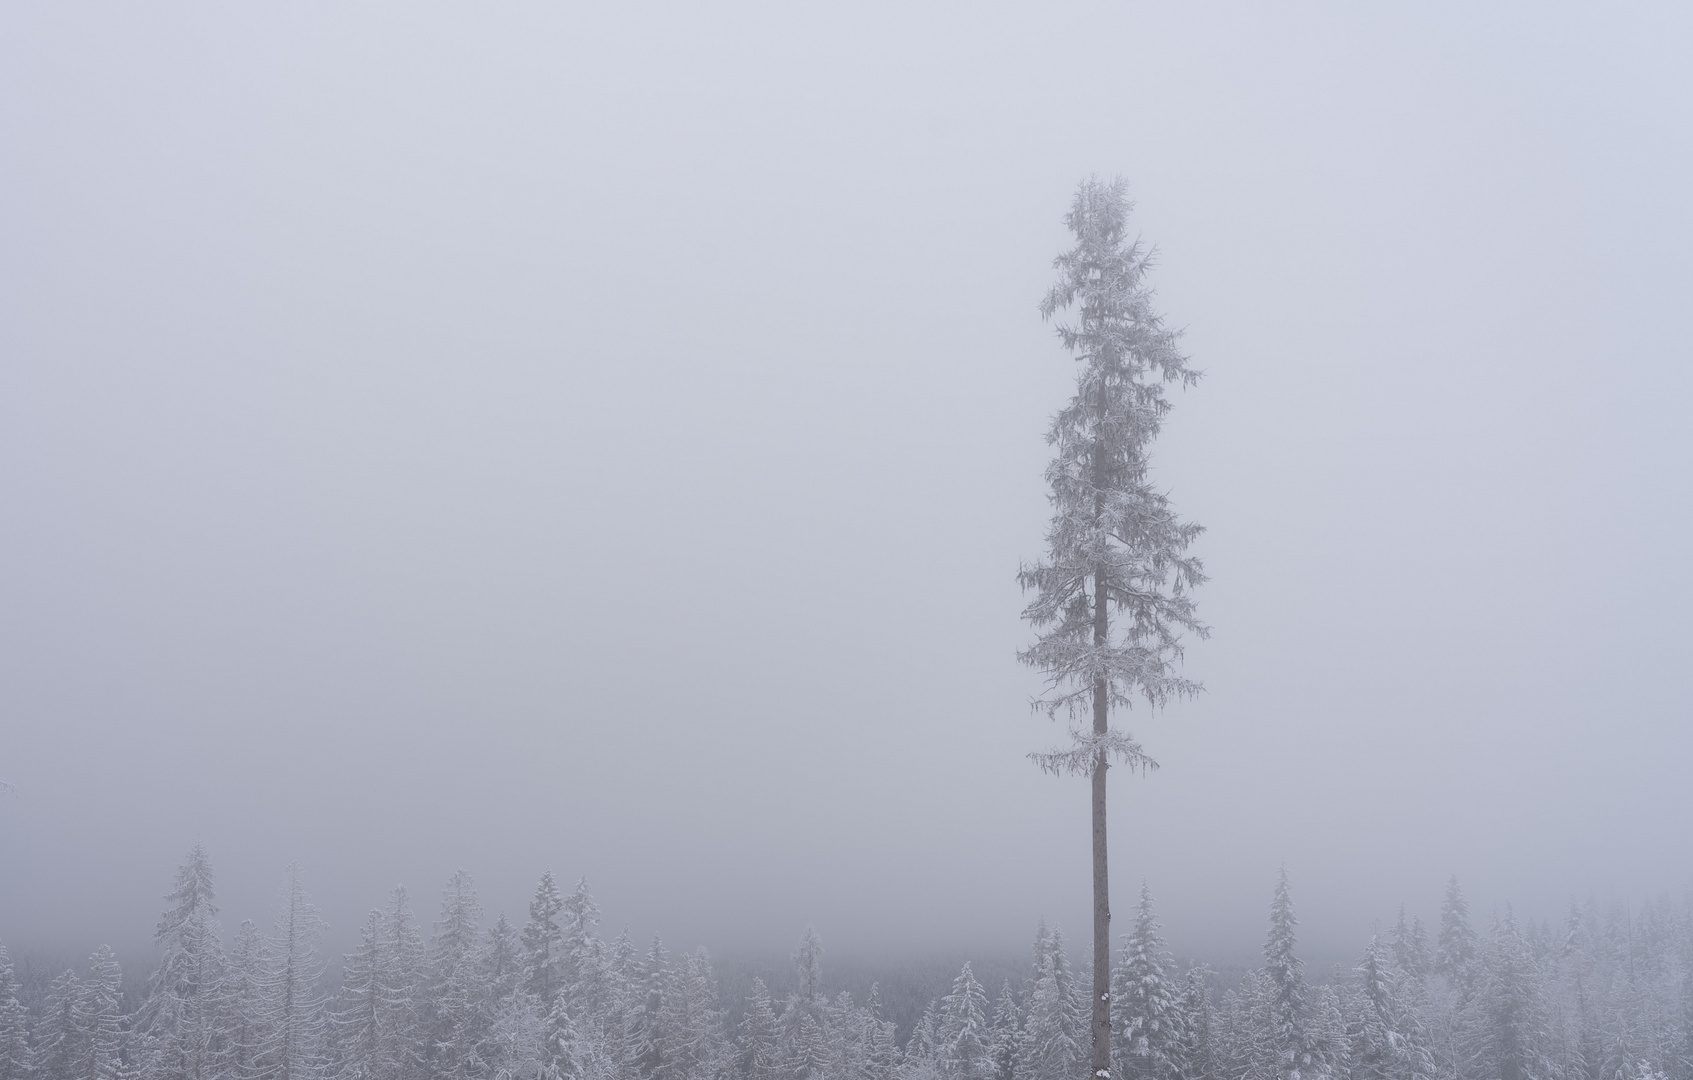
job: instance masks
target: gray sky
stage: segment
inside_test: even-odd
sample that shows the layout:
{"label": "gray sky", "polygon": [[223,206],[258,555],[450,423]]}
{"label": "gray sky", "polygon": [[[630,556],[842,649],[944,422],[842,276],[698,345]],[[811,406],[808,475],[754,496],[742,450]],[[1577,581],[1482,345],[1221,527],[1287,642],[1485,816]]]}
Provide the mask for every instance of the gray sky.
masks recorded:
{"label": "gray sky", "polygon": [[1073,368],[1037,315],[1073,185],[1089,173],[1129,177],[1164,306],[1207,379],[1179,398],[1156,463],[1179,508],[1206,526],[1208,641],[1189,652],[1204,698],[1130,723],[1165,768],[1113,779],[1118,920],[1145,875],[1178,951],[1228,957],[1257,949],[1276,864],[1287,862],[1312,956],[1346,956],[1403,901],[1428,918],[1454,871],[1482,914],[1509,899],[1533,916],[1559,915],[1569,895],[1643,898],[1693,883],[1689,645],[1689,289],[1693,284],[1693,17],[1683,5],[870,6],[10,4],[0,11],[0,768],[0,939],[63,949],[147,940],[176,861],[200,838],[221,871],[225,922],[267,917],[285,863],[296,858],[340,937],[400,879],[427,912],[454,867],[477,874],[487,907],[518,916],[542,867],[591,878],[610,922],[723,951],[786,946],[813,920],[833,950],[1022,947],[1040,915],[1086,933],[1086,784],[1043,777],[1021,757],[1057,735],[1029,712],[1016,565],[1042,552],[1046,419],[1067,394]]}

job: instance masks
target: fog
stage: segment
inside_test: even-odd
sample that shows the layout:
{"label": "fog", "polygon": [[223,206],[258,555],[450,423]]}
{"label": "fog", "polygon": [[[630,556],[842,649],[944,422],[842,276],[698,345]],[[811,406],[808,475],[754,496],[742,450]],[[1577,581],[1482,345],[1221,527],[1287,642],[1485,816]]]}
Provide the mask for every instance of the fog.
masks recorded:
{"label": "fog", "polygon": [[784,951],[813,922],[835,955],[1022,950],[1043,915],[1082,942],[1088,923],[1087,784],[1043,775],[1024,758],[1060,734],[1027,706],[1042,684],[1014,655],[1031,640],[1015,571],[1043,552],[1047,420],[1069,394],[1074,366],[1038,313],[1079,179],[1125,175],[1163,308],[1205,379],[1177,396],[1154,465],[1181,514],[1206,526],[1201,614],[1215,632],[1187,653],[1200,698],[1124,719],[1163,768],[1112,774],[1112,860],[1120,913],[1145,878],[1178,954],[1229,960],[1256,952],[1277,867],[1289,868],[1309,955],[1344,959],[1402,903],[1429,919],[1454,872],[1477,909],[1557,916],[1571,896],[1643,900],[1693,885],[1689,630],[1693,82],[1687,9],[1662,7],[1247,5],[15,5],[0,11],[0,768],[0,939],[51,953],[146,947],[174,866],[199,841],[216,864],[225,923],[268,918],[287,863],[297,859],[341,949],[395,881],[426,911],[456,867],[517,921],[542,869],[591,881],[609,924],[726,954]]}

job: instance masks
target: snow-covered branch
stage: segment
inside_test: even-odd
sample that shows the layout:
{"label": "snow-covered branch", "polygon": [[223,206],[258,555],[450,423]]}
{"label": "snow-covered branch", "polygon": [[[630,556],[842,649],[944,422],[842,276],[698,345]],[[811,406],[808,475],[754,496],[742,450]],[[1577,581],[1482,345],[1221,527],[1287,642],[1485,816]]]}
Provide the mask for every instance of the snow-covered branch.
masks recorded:
{"label": "snow-covered branch", "polygon": [[1129,735],[1112,727],[1102,734],[1098,734],[1075,729],[1071,729],[1072,745],[1068,749],[1031,753],[1028,757],[1047,772],[1057,775],[1090,775],[1103,755],[1104,760],[1118,762],[1144,771],[1158,769],[1158,763],[1146,754],[1140,744]]}

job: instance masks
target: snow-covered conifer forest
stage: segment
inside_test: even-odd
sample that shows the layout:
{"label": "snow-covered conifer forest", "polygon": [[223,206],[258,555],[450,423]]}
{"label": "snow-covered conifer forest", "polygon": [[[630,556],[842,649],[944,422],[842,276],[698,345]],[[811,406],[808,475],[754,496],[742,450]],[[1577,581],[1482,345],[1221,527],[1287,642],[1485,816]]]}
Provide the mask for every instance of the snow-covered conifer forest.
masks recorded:
{"label": "snow-covered conifer forest", "polygon": [[[1073,966],[1063,932],[1040,924],[1021,977],[984,987],[966,962],[948,987],[899,1024],[873,984],[862,1000],[832,987],[821,936],[808,926],[792,955],[792,968],[732,999],[722,991],[705,950],[673,954],[660,939],[633,941],[625,930],[607,940],[587,881],[568,884],[544,872],[523,918],[485,917],[469,873],[455,872],[434,904],[398,886],[360,923],[357,948],[337,960],[322,955],[322,923],[295,867],[268,923],[245,919],[230,935],[220,923],[212,867],[199,846],[179,868],[156,927],[154,963],[143,981],[127,981],[110,947],[100,946],[80,966],[53,972],[0,955],[0,1080],[1071,1080],[1088,1065],[1087,973]],[[1260,966],[1235,979],[1171,958],[1149,890],[1144,885],[1112,968],[1112,1058],[1117,1074],[1137,1080],[1682,1080],[1693,1075],[1693,903],[1665,903],[1636,910],[1573,905],[1561,923],[1520,922],[1509,908],[1475,920],[1454,877],[1434,927],[1404,914],[1361,944],[1354,964],[1313,978],[1302,969],[1288,873],[1275,881]]]}
{"label": "snow-covered conifer forest", "polygon": [[1693,198],[1693,4],[965,2],[259,3],[8,0],[0,5],[0,1080],[1693,1080],[1693,679]]}

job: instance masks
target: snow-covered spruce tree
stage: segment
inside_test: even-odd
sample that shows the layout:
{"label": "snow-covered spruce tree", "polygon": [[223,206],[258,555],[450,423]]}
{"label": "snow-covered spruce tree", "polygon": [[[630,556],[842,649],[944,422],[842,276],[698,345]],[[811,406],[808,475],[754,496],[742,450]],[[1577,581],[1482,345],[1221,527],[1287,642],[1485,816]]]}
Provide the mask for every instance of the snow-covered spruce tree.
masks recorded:
{"label": "snow-covered spruce tree", "polygon": [[795,1080],[824,1080],[829,1076],[834,1058],[829,1033],[821,1021],[808,1014],[801,1014],[790,1049],[791,1056],[787,1064],[788,1074]]}
{"label": "snow-covered spruce tree", "polygon": [[504,999],[493,1015],[483,1054],[492,1080],[545,1080],[549,1075],[544,1060],[546,1054],[546,1019],[538,1011],[535,997],[520,991]]}
{"label": "snow-covered spruce tree", "polygon": [[484,992],[476,960],[481,912],[470,873],[461,869],[454,873],[444,890],[439,921],[435,923],[428,959],[428,991],[424,1004],[424,1075],[433,1078],[461,1078],[472,1074],[476,1047],[484,1036],[481,1007]]}
{"label": "snow-covered spruce tree", "polygon": [[1270,1000],[1267,981],[1259,971],[1249,970],[1243,976],[1238,986],[1222,995],[1213,1042],[1219,1075],[1237,1080],[1281,1080],[1272,1032]]}
{"label": "snow-covered spruce tree", "polygon": [[170,906],[163,912],[155,934],[160,959],[135,1027],[148,1039],[149,1049],[143,1074],[146,1080],[212,1080],[225,1074],[226,1043],[223,1017],[225,969],[211,867],[203,847],[195,845],[178,871],[174,889],[166,898]]}
{"label": "snow-covered spruce tree", "polygon": [[[866,1002],[864,1013],[866,1023],[865,1058],[863,1065],[864,1080],[892,1080],[900,1063],[900,1052],[897,1041],[897,1027],[892,1021],[885,1019],[879,983],[872,983]],[[1012,1011],[1012,1025],[1016,1023],[1014,999],[1006,998],[1006,1004]],[[1008,1062],[1014,1045],[1006,1049]]]}
{"label": "snow-covered spruce tree", "polygon": [[786,1000],[777,1023],[785,1074],[796,1079],[823,1067],[829,1052],[825,1012],[827,1001],[822,989],[822,958],[824,951],[819,935],[813,926],[806,925],[797,949],[791,956],[794,969],[795,987]]}
{"label": "snow-covered spruce tree", "polygon": [[608,948],[606,969],[607,985],[607,1005],[597,1018],[597,1026],[604,1041],[604,1059],[620,1080],[627,1080],[626,1051],[630,1036],[640,1022],[639,1015],[645,1008],[645,982],[640,951],[625,925]]}
{"label": "snow-covered spruce tree", "polygon": [[828,1034],[831,1054],[831,1076],[840,1080],[868,1080],[867,1063],[873,1027],[868,1012],[856,1004],[850,992],[842,990],[824,1009],[825,1029]]}
{"label": "snow-covered spruce tree", "polygon": [[79,1054],[70,1080],[129,1080],[122,1057],[123,1044],[122,973],[113,951],[107,946],[101,944],[90,957],[88,977],[81,982],[75,1009],[75,1023],[79,1038]]}
{"label": "snow-covered spruce tree", "polygon": [[261,1059],[268,1037],[270,1018],[267,993],[267,977],[273,966],[267,944],[253,920],[244,920],[237,932],[229,958],[225,998],[227,1031],[227,1071],[232,1080],[258,1080],[261,1074]]}
{"label": "snow-covered spruce tree", "polygon": [[586,1075],[588,1062],[593,1055],[584,1051],[588,1048],[579,1035],[577,1023],[567,1006],[565,995],[561,994],[555,998],[554,1006],[547,1013],[543,1021],[544,1053],[548,1075],[559,1080],[579,1080]]}
{"label": "snow-covered spruce tree", "polygon": [[950,1080],[990,1080],[992,1069],[990,1053],[991,1039],[988,1022],[986,993],[974,977],[970,964],[966,963],[953,983],[951,993],[943,999],[939,1040],[939,1065],[942,1076]]}
{"label": "snow-covered spruce tree", "polygon": [[0,1080],[26,1080],[30,1072],[32,1062],[26,1027],[26,1010],[19,998],[19,988],[12,964],[4,946],[0,943]]}
{"label": "snow-covered spruce tree", "polygon": [[318,986],[325,968],[319,949],[325,925],[304,888],[298,864],[288,866],[281,907],[277,914],[269,950],[272,966],[265,986],[269,1003],[265,1046],[260,1058],[266,1080],[316,1080],[323,1075],[325,1043],[328,1026],[327,1006]]}
{"label": "snow-covered spruce tree", "polygon": [[[1079,1029],[1076,1005],[1067,991],[1057,964],[1063,953],[1061,935],[1055,948],[1050,947],[1039,955],[1015,1071],[1018,1080],[1073,1080],[1089,1056]],[[1043,925],[1040,938],[1047,940]]]}
{"label": "snow-covered spruce tree", "polygon": [[739,1072],[747,1080],[779,1080],[781,1073],[781,1055],[777,1029],[777,1016],[767,988],[762,979],[754,978],[740,1027]]}
{"label": "snow-covered spruce tree", "polygon": [[1402,904],[1390,941],[1391,955],[1399,973],[1421,985],[1429,972],[1431,965],[1426,932],[1420,918],[1409,924]]}
{"label": "snow-covered spruce tree", "polygon": [[732,1059],[732,1052],[724,1026],[724,1016],[718,1005],[719,994],[707,953],[702,948],[684,956],[676,967],[664,1008],[663,1025],[670,1038],[670,1059],[662,1080],[724,1080]]}
{"label": "snow-covered spruce tree", "polygon": [[990,1053],[993,1080],[1015,1080],[1015,1067],[1017,1051],[1022,1035],[1019,1004],[1009,978],[1003,981],[996,999],[990,1034]]}
{"label": "snow-covered spruce tree", "polygon": [[564,910],[564,902],[550,869],[544,872],[529,906],[529,918],[522,935],[525,970],[525,989],[537,998],[544,1010],[550,1009],[560,986],[564,934],[559,920]]}
{"label": "snow-covered spruce tree", "polygon": [[939,1000],[932,1000],[916,1023],[906,1044],[899,1073],[902,1080],[940,1080],[940,1051],[938,1047],[941,1022]]}
{"label": "snow-covered spruce tree", "polygon": [[1553,1043],[1549,1014],[1539,973],[1509,906],[1499,920],[1476,973],[1475,1004],[1469,1034],[1469,1056],[1489,1080],[1562,1080],[1545,1050]]}
{"label": "snow-covered spruce tree", "polygon": [[1061,929],[1053,929],[1050,938],[1050,960],[1055,987],[1062,1006],[1060,1012],[1070,1040],[1077,1048],[1079,1055],[1078,1066],[1086,1064],[1089,1059],[1089,1040],[1090,1008],[1086,989],[1071,965],[1065,937]]}
{"label": "snow-covered spruce tree", "polygon": [[1186,1059],[1187,1027],[1179,989],[1171,977],[1174,963],[1166,950],[1153,909],[1149,888],[1143,881],[1133,930],[1125,938],[1121,959],[1112,979],[1113,1038],[1117,1068],[1125,1080],[1186,1080],[1189,1071]]}
{"label": "snow-covered spruce tree", "polygon": [[1182,1055],[1188,1067],[1184,1080],[1219,1080],[1215,1042],[1217,1025],[1206,982],[1210,970],[1202,965],[1193,965],[1187,971],[1184,978],[1182,1001],[1183,1012],[1187,1021],[1186,1040]]}
{"label": "snow-covered spruce tree", "polygon": [[[1358,964],[1358,994],[1353,1001],[1353,1014],[1346,1025],[1346,1032],[1351,1040],[1351,1080],[1401,1080],[1398,1065],[1398,1039],[1393,1027],[1398,1001],[1393,992],[1393,980],[1381,958],[1381,942],[1371,935],[1370,944]],[[1405,923],[1405,911],[1400,908],[1400,924]]]}
{"label": "snow-covered spruce tree", "polygon": [[383,928],[384,914],[380,909],[371,909],[361,927],[361,939],[357,950],[344,956],[338,1006],[334,1015],[338,1061],[335,1073],[343,1080],[391,1080],[391,1073],[383,1066],[384,1020],[380,988],[385,933]]}
{"label": "snow-covered spruce tree", "polygon": [[1271,909],[1270,925],[1264,949],[1265,963],[1263,973],[1269,1017],[1269,1038],[1279,1076],[1284,1080],[1329,1076],[1328,1056],[1314,1027],[1313,1010],[1303,972],[1303,964],[1295,954],[1297,920],[1294,914],[1287,873],[1284,867],[1279,873]]}
{"label": "snow-covered spruce tree", "polygon": [[606,996],[604,947],[596,929],[601,914],[591,895],[586,876],[579,878],[570,896],[565,899],[563,906],[561,988],[573,1012],[580,1015],[603,1009]]}
{"label": "snow-covered spruce tree", "polygon": [[35,1030],[34,1064],[38,1075],[49,1080],[70,1080],[77,1075],[77,1069],[87,1037],[80,1025],[77,1008],[81,995],[81,984],[74,971],[67,969],[53,980],[48,990],[43,1014]]}
{"label": "snow-covered spruce tree", "polygon": [[1054,512],[1044,561],[1022,568],[1018,580],[1036,596],[1023,613],[1040,635],[1019,659],[1046,674],[1050,690],[1035,706],[1052,716],[1092,714],[1090,727],[1073,726],[1070,747],[1033,757],[1052,772],[1090,775],[1092,784],[1093,942],[1091,1073],[1100,1080],[1110,1078],[1110,923],[1106,828],[1106,773],[1112,759],[1137,768],[1154,765],[1130,735],[1110,725],[1111,708],[1128,708],[1137,697],[1156,708],[1199,688],[1177,674],[1184,631],[1204,637],[1190,591],[1204,580],[1200,561],[1185,553],[1201,529],[1178,519],[1165,494],[1153,486],[1148,469],[1150,445],[1169,409],[1164,384],[1191,385],[1198,377],[1155,308],[1147,275],[1154,253],[1129,234],[1127,185],[1121,180],[1081,183],[1065,221],[1077,243],[1054,261],[1060,277],[1040,307],[1046,319],[1068,311],[1074,320],[1057,325],[1061,342],[1080,362],[1075,396],[1054,418],[1047,440],[1058,451],[1047,472]]}
{"label": "snow-covered spruce tree", "polygon": [[[1338,985],[1331,984],[1317,987],[1312,997],[1312,1033],[1321,1057],[1323,1073],[1338,1080],[1349,1080],[1351,1067],[1346,1015],[1346,1002]],[[1338,964],[1333,971],[1336,982],[1345,977]]]}
{"label": "snow-covered spruce tree", "polygon": [[1441,924],[1433,967],[1435,971],[1446,979],[1449,986],[1466,993],[1472,981],[1472,971],[1478,952],[1477,937],[1470,923],[1468,905],[1461,891],[1457,877],[1453,875],[1449,880],[1441,912]]}
{"label": "snow-covered spruce tree", "polygon": [[381,1013],[382,1060],[393,1080],[415,1080],[422,1073],[424,1036],[422,1007],[426,980],[425,951],[418,923],[410,907],[408,891],[401,884],[391,891],[383,925],[386,935],[378,968],[378,1007]]}
{"label": "snow-covered spruce tree", "polygon": [[1419,1023],[1400,1000],[1395,976],[1377,939],[1373,937],[1355,971],[1360,981],[1355,1013],[1348,1026],[1350,1044],[1351,1080],[1434,1080],[1435,1065]]}
{"label": "snow-covered spruce tree", "polygon": [[824,999],[822,987],[822,957],[825,952],[815,926],[807,925],[802,934],[801,942],[792,957],[796,980],[794,998],[805,1011],[815,1016],[819,1015]]}
{"label": "snow-covered spruce tree", "polygon": [[660,938],[655,935],[640,965],[631,1006],[627,1015],[621,1057],[630,1076],[645,1080],[661,1078],[669,1063],[671,1052],[669,1033],[665,1028],[666,1000],[671,988],[672,978],[667,952]]}
{"label": "snow-covered spruce tree", "polygon": [[523,977],[521,942],[517,931],[503,912],[489,930],[479,958],[480,979],[484,986],[487,1000],[485,1007],[490,1016],[495,1009],[519,990]]}

